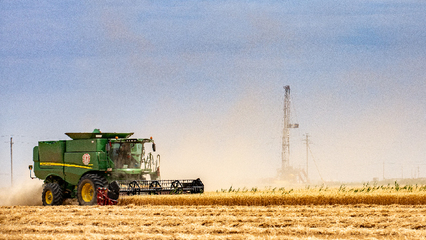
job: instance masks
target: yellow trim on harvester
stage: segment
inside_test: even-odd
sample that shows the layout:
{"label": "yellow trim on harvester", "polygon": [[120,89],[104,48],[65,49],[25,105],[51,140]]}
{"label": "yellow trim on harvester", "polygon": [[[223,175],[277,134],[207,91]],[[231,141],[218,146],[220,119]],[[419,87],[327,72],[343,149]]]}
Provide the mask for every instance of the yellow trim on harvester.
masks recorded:
{"label": "yellow trim on harvester", "polygon": [[43,166],[57,166],[72,167],[88,169],[92,169],[92,167],[89,167],[93,165],[94,164],[89,164],[89,166],[84,166],[71,164],[56,163],[48,162],[40,162],[40,165]]}

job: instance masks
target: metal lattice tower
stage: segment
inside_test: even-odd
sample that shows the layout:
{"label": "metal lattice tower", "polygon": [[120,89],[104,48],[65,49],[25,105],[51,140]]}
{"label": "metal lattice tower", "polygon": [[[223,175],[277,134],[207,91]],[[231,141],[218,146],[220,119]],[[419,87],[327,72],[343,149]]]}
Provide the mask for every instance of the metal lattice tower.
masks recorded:
{"label": "metal lattice tower", "polygon": [[287,167],[288,167],[289,163],[289,154],[290,150],[289,135],[289,128],[288,128],[290,117],[290,86],[286,85],[288,86],[284,86],[285,91],[284,102],[284,121],[283,125],[282,144],[282,171],[284,172]]}
{"label": "metal lattice tower", "polygon": [[288,85],[284,86],[285,91],[284,102],[284,122],[283,126],[282,143],[282,173],[285,173],[288,168],[289,168],[290,164],[289,160],[290,152],[290,128],[298,128],[299,124],[291,124],[290,121],[290,102],[291,104],[290,95],[290,87],[291,86]]}

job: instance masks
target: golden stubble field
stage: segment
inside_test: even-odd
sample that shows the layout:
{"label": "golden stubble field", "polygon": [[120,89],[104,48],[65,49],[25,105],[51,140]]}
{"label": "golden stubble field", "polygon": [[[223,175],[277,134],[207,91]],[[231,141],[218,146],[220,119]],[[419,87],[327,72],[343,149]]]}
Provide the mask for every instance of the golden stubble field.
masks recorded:
{"label": "golden stubble field", "polygon": [[330,190],[320,191],[316,190],[292,191],[252,191],[240,192],[235,190],[193,195],[137,196],[121,198],[119,206],[94,206],[84,207],[71,204],[53,207],[33,206],[0,206],[0,239],[7,239],[426,239],[426,192],[417,188],[396,190],[388,188],[371,190]]}
{"label": "golden stubble field", "polygon": [[52,207],[28,206],[0,207],[0,238],[5,239],[259,239],[337,239],[424,239],[426,235],[426,206],[392,205],[388,206],[372,205],[355,205],[297,206],[293,205],[279,206],[159,206],[155,205],[99,206],[83,207],[71,205]]}

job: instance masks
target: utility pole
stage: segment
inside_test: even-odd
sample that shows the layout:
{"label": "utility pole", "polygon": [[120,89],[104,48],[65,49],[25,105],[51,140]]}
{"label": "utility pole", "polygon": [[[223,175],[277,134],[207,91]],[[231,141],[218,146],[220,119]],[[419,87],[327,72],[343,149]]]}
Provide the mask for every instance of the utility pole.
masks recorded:
{"label": "utility pole", "polygon": [[385,163],[383,159],[383,180],[385,180]]}
{"label": "utility pole", "polygon": [[11,185],[13,188],[13,143],[14,145],[13,141],[13,137],[11,137],[10,140],[10,148],[11,164]]}
{"label": "utility pole", "polygon": [[308,173],[308,164],[309,148],[309,135],[307,132],[305,135],[305,139],[304,141],[306,145],[306,170],[307,182],[309,178],[307,177],[309,176]]}

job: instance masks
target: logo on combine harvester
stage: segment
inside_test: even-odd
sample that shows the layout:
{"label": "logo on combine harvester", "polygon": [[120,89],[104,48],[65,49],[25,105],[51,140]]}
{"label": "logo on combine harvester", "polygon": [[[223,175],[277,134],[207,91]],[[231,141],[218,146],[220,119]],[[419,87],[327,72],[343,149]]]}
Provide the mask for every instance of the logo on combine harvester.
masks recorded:
{"label": "logo on combine harvester", "polygon": [[90,155],[87,153],[82,156],[82,161],[84,165],[88,165],[90,162]]}

